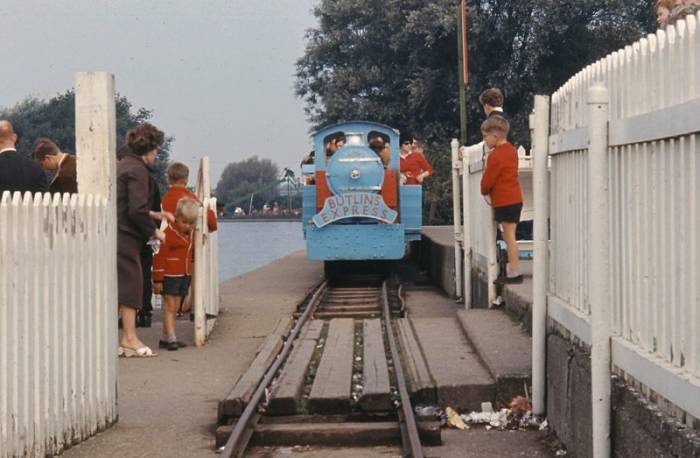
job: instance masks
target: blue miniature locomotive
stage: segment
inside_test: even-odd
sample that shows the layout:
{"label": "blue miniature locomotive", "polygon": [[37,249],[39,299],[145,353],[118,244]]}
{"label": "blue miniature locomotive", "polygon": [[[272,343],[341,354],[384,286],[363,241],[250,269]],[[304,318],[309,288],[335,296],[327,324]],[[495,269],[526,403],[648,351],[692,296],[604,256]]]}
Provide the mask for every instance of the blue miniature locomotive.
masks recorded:
{"label": "blue miniature locomotive", "polygon": [[302,170],[306,183],[303,195],[303,228],[307,246],[307,254],[310,259],[330,261],[393,260],[404,258],[406,241],[419,240],[422,221],[422,193],[420,185],[400,185],[399,133],[390,127],[376,123],[358,121],[338,124],[323,128],[313,135],[315,158],[313,164],[302,165]]}

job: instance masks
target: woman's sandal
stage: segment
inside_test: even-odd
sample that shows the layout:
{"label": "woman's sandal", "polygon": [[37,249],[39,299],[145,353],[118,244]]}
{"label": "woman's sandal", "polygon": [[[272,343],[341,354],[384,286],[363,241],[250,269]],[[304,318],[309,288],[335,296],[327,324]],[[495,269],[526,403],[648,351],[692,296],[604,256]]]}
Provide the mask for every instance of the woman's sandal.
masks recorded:
{"label": "woman's sandal", "polygon": [[153,357],[157,356],[157,353],[154,353],[148,346],[144,346],[138,349],[134,349],[126,347],[120,347],[123,351],[122,355],[127,358],[134,357],[142,358]]}

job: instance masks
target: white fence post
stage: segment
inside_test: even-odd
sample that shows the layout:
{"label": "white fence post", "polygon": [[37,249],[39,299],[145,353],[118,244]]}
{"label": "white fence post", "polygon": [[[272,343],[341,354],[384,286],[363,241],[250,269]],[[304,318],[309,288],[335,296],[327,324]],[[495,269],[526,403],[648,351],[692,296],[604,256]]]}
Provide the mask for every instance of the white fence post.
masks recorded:
{"label": "white fence post", "polygon": [[112,74],[101,72],[80,72],[75,74],[76,148],[78,189],[81,194],[91,194],[103,196],[116,209],[116,112],[114,78]]}
{"label": "white fence post", "polygon": [[548,152],[549,120],[549,96],[535,96],[534,112],[530,117],[530,125],[532,133],[533,169],[534,218],[533,236],[534,240],[532,334],[533,338],[532,351],[532,392],[533,414],[538,415],[544,415],[546,408],[545,404],[546,392],[546,338],[548,259],[548,221],[549,217],[548,206]]}
{"label": "white fence post", "polygon": [[211,190],[209,178],[209,158],[205,156],[201,160],[196,183],[196,190],[197,196],[201,201],[203,206],[200,210],[198,222],[195,232],[195,263],[193,283],[194,293],[194,304],[193,302],[195,345],[199,347],[203,346],[215,324],[215,320],[219,312],[219,307],[218,241],[216,233],[210,233],[208,225],[208,210],[216,211],[216,199],[210,197]]}
{"label": "white fence post", "polygon": [[463,229],[461,223],[461,194],[460,190],[461,184],[460,175],[462,168],[462,163],[459,159],[459,142],[456,138],[451,141],[453,203],[454,250],[455,258],[455,293],[458,298],[462,296],[462,268],[461,253],[463,237]]}
{"label": "white fence post", "polygon": [[608,180],[607,158],[608,148],[608,90],[601,84],[597,83],[588,90],[589,117],[589,149],[588,156],[589,174],[588,178],[589,188],[589,247],[589,295],[591,315],[591,342],[592,411],[593,445],[593,456],[597,458],[609,457],[611,452],[610,431],[611,409],[611,392],[610,369],[611,358],[610,347],[609,245]]}
{"label": "white fence post", "polygon": [[207,283],[205,279],[206,265],[206,248],[204,247],[206,226],[206,209],[200,207],[198,217],[198,222],[195,231],[194,241],[195,247],[194,278],[194,302],[193,306],[194,320],[194,342],[196,347],[200,347],[204,345],[206,340],[206,316],[204,300],[206,293]]}
{"label": "white fence post", "polygon": [[472,267],[471,263],[472,255],[472,248],[470,220],[470,185],[469,154],[465,154],[462,150],[462,175],[463,207],[462,241],[463,253],[463,280],[464,282],[463,293],[465,309],[472,309],[471,298],[471,273]]}
{"label": "white fence post", "polygon": [[489,216],[487,221],[485,221],[488,227],[487,249],[488,261],[487,277],[488,297],[488,302],[489,308],[494,307],[497,297],[496,285],[495,282],[498,276],[497,247],[497,225],[494,219],[492,207],[488,213]]}
{"label": "white fence post", "polygon": [[[114,75],[106,72],[77,72],[74,79],[75,91],[76,155],[78,190],[79,194],[91,194],[95,196],[94,203],[105,207],[102,218],[94,224],[100,252],[104,253],[104,267],[96,272],[96,286],[99,299],[93,305],[96,319],[95,326],[97,344],[95,350],[98,360],[106,360],[104,368],[98,368],[95,376],[99,387],[98,396],[105,399],[100,401],[100,409],[109,409],[111,417],[100,426],[116,421],[118,414],[117,381],[118,377],[117,356],[118,331],[117,327],[118,313],[117,261],[116,178],[116,107]],[[54,207],[60,202],[55,200]]]}

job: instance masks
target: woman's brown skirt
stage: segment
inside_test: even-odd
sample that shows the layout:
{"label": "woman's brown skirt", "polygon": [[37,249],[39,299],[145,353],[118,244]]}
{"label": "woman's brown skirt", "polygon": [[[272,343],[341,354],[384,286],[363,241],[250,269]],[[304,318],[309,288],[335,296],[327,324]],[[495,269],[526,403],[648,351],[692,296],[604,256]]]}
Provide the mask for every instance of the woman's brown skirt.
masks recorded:
{"label": "woman's brown skirt", "polygon": [[143,297],[143,279],[142,266],[140,258],[140,251],[144,242],[118,230],[117,251],[118,291],[118,301],[120,305],[127,306],[131,308],[138,309],[142,307]]}

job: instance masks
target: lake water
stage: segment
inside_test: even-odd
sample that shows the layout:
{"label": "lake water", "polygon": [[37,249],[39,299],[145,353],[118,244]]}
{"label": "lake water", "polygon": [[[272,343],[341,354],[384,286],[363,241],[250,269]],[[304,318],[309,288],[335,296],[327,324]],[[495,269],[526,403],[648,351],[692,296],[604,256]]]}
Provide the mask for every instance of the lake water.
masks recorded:
{"label": "lake water", "polygon": [[220,277],[221,281],[237,276],[256,269],[276,260],[286,256],[291,253],[305,248],[305,243],[302,232],[302,226],[300,222],[220,222],[218,230]]}

